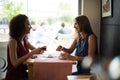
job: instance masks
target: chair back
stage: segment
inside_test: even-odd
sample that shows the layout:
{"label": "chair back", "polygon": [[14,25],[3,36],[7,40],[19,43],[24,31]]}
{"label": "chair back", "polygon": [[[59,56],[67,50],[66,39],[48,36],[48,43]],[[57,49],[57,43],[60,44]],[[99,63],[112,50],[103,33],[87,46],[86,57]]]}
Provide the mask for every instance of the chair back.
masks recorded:
{"label": "chair back", "polygon": [[6,64],[7,66],[6,61],[4,58],[0,57],[0,72],[5,72],[6,68]]}

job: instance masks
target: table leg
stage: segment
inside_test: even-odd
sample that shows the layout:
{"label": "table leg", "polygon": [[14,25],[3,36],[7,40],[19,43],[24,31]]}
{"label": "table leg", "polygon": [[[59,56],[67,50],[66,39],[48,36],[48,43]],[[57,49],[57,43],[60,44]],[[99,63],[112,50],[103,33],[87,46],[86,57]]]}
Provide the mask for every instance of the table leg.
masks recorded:
{"label": "table leg", "polygon": [[33,77],[33,64],[28,64],[28,80],[34,80]]}

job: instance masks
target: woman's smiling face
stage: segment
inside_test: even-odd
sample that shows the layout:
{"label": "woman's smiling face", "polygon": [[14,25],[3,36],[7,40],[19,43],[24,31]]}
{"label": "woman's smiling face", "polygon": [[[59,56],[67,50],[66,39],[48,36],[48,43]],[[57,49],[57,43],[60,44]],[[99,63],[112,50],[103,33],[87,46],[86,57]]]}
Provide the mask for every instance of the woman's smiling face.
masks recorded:
{"label": "woman's smiling face", "polygon": [[80,33],[80,28],[76,20],[74,20],[74,27],[78,33],[79,31]]}
{"label": "woman's smiling face", "polygon": [[25,33],[27,34],[30,33],[31,26],[29,21],[28,19],[25,21],[26,31]]}

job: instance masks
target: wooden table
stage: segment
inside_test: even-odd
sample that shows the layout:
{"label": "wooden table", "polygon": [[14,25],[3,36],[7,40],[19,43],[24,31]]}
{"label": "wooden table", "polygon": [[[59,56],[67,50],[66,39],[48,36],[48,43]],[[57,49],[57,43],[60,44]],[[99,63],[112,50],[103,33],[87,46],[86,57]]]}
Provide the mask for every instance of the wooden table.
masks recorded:
{"label": "wooden table", "polygon": [[93,80],[93,75],[69,75],[67,76],[68,80]]}
{"label": "wooden table", "polygon": [[[36,59],[33,59],[31,58],[27,60],[25,63],[28,66],[28,80],[34,80],[34,76],[33,76],[34,74],[33,73],[34,73],[34,69],[33,69],[34,64],[33,63],[35,63],[37,58],[38,59],[40,57],[36,58]],[[72,64],[75,64],[75,61],[71,61],[69,60],[69,62],[71,62]],[[52,62],[52,60],[51,59],[53,59],[53,58],[49,58],[49,61],[48,62]],[[40,61],[40,64],[42,61]],[[71,70],[71,73],[72,73],[72,70]],[[65,60],[63,62],[67,60]],[[66,70],[66,69],[63,69]],[[71,66],[72,67],[72,65]],[[59,68],[58,69],[59,70]],[[66,77],[68,77],[66,76]],[[56,58],[55,58],[56,59]],[[50,61],[51,60],[51,61]],[[43,62],[44,62],[44,61]],[[54,61],[53,61],[54,62]],[[72,69],[72,68],[71,69]],[[58,71],[59,72],[59,71]],[[69,72],[70,72],[70,71]]]}
{"label": "wooden table", "polygon": [[33,77],[33,64],[35,60],[35,59],[30,58],[25,62],[23,63],[26,64],[28,67],[28,80],[34,80]]}

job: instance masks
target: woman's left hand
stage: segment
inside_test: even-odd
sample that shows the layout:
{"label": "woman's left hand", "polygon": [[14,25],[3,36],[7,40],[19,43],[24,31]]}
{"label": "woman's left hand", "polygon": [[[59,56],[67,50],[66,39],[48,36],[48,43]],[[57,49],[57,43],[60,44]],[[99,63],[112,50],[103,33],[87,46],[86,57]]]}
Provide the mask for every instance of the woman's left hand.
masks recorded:
{"label": "woman's left hand", "polygon": [[65,60],[73,60],[74,56],[73,56],[68,53],[61,53],[59,57],[60,59]]}
{"label": "woman's left hand", "polygon": [[63,60],[67,60],[68,58],[68,53],[61,53],[59,57],[59,58]]}

